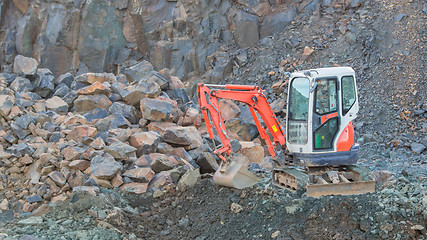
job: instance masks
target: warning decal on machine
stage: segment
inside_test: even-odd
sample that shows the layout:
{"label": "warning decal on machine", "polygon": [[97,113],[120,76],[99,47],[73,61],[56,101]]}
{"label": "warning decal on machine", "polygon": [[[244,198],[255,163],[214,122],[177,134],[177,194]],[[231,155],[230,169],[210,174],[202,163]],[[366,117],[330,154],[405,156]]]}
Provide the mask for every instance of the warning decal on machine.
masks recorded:
{"label": "warning decal on machine", "polygon": [[278,130],[276,126],[274,125],[273,124],[272,128],[274,132],[277,132]]}

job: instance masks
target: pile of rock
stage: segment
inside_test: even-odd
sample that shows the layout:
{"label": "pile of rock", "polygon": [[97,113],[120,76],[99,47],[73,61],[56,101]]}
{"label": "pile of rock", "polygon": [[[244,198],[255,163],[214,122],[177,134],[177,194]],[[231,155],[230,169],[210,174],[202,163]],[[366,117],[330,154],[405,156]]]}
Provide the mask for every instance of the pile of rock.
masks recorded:
{"label": "pile of rock", "polygon": [[210,147],[203,139],[198,129],[203,125],[199,108],[190,101],[183,84],[177,77],[171,76],[166,69],[159,72],[155,71],[149,62],[144,61],[126,69],[125,74],[116,75],[109,73],[86,73],[75,77],[69,73],[56,77],[47,69],[39,68],[36,60],[17,55],[14,64],[14,73],[0,73],[0,187],[3,197],[0,208],[4,210],[12,209],[27,212],[46,207],[43,202],[67,199],[73,191],[85,191],[96,195],[100,187],[109,188],[117,188],[124,192],[140,194],[150,190],[158,195],[167,190],[194,184],[201,172],[214,171],[218,165]]}

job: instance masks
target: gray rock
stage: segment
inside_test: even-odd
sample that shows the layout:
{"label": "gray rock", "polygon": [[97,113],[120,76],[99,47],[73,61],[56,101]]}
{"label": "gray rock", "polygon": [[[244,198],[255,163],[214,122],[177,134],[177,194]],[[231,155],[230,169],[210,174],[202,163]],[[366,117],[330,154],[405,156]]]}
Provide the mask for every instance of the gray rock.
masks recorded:
{"label": "gray rock", "polygon": [[64,97],[72,90],[67,86],[68,85],[62,84],[61,85],[57,87],[53,95],[56,96],[63,98]]}
{"label": "gray rock", "polygon": [[77,99],[78,95],[77,96],[77,91],[75,90],[71,90],[73,91],[69,91],[62,99],[70,106],[73,106],[74,101]]}
{"label": "gray rock", "polygon": [[32,216],[34,217],[29,217],[29,218],[18,221],[18,224],[23,225],[38,225],[43,223],[43,218],[39,216]]}
{"label": "gray rock", "polygon": [[194,186],[199,180],[201,177],[200,173],[200,169],[196,169],[194,170],[188,170],[181,178],[178,183],[178,188],[183,189]]}
{"label": "gray rock", "polygon": [[17,117],[15,120],[15,124],[22,128],[23,129],[27,129],[29,124],[31,123],[35,123],[36,118],[29,115],[22,115],[24,116]]}
{"label": "gray rock", "polygon": [[31,203],[40,202],[42,201],[42,197],[38,194],[34,195],[30,197],[27,198],[28,202]]}
{"label": "gray rock", "polygon": [[7,83],[11,83],[17,76],[16,74],[4,73],[0,73],[0,81],[4,80]]}
{"label": "gray rock", "polygon": [[154,177],[155,173],[152,169],[148,167],[149,168],[135,168],[128,170],[125,172],[123,174],[124,177],[128,177],[137,182],[147,183],[150,182],[153,177]]}
{"label": "gray rock", "polygon": [[186,228],[190,225],[190,221],[189,218],[185,217],[184,217],[180,219],[178,223],[178,226],[182,228]]}
{"label": "gray rock", "polygon": [[57,171],[53,171],[55,172],[52,172],[48,175],[55,184],[61,187],[65,185],[66,181],[66,180],[63,174]]}
{"label": "gray rock", "polygon": [[163,140],[168,143],[180,146],[185,146],[183,147],[187,150],[194,149],[198,147],[202,144],[202,139],[200,134],[197,129],[193,126],[188,126],[190,127],[178,127],[166,130],[165,134],[163,136]]}
{"label": "gray rock", "polygon": [[111,117],[110,125],[110,129],[121,128],[126,128],[131,126],[131,123],[121,114],[115,114],[109,117]]}
{"label": "gray rock", "polygon": [[67,113],[68,111],[68,104],[63,100],[57,96],[55,96],[47,100],[46,101],[46,108],[49,110],[51,110],[57,113]]}
{"label": "gray rock", "polygon": [[219,167],[214,155],[212,153],[208,152],[204,152],[200,154],[201,155],[197,158],[196,162],[200,167],[200,172],[203,173],[212,173],[216,171]]}
{"label": "gray rock", "polygon": [[20,77],[18,77],[11,83],[10,88],[11,88],[17,92],[19,93],[28,92],[32,91],[33,89],[34,88],[29,79]]}
{"label": "gray rock", "polygon": [[153,66],[147,61],[143,61],[131,67],[125,69],[125,74],[129,82],[139,82],[148,78],[153,70]]}
{"label": "gray rock", "polygon": [[170,68],[171,57],[172,51],[172,43],[170,42],[161,40],[161,41],[156,42],[151,50],[150,59],[150,61],[157,70],[159,70],[165,68]]}
{"label": "gray rock", "polygon": [[31,133],[27,130],[22,128],[19,126],[14,122],[10,124],[10,128],[13,134],[19,138],[21,140],[22,140]]}
{"label": "gray rock", "polygon": [[350,4],[351,9],[352,8],[356,8],[361,6],[363,1],[361,0],[352,0]]}
{"label": "gray rock", "polygon": [[103,155],[105,156],[96,155],[91,161],[90,170],[91,168],[92,175],[93,173],[95,177],[102,179],[110,179],[114,177],[122,168],[123,167],[121,163],[116,161],[115,160],[114,158],[108,155]]}
{"label": "gray rock", "polygon": [[145,155],[151,153],[153,153],[157,151],[158,145],[160,142],[160,136],[158,133],[154,132],[139,132],[132,135],[129,140],[130,144],[134,147],[137,148],[137,156]]}
{"label": "gray rock", "polygon": [[149,97],[150,98],[154,98],[160,95],[161,91],[160,87],[157,83],[149,82],[141,82],[138,84],[129,86],[124,89],[121,94],[122,98],[130,105],[138,107],[139,104],[141,99]]}
{"label": "gray rock", "polygon": [[35,151],[36,150],[27,144],[22,142],[16,145],[14,145],[10,148],[9,149],[16,155],[14,156],[20,157],[25,156],[23,155],[28,154],[30,157]]}
{"label": "gray rock", "polygon": [[104,148],[104,150],[116,159],[117,159],[121,160],[126,158],[128,154],[138,151],[137,150],[136,148],[122,142],[118,141]]}
{"label": "gray rock", "polygon": [[152,168],[154,172],[159,173],[163,171],[167,171],[173,169],[176,165],[176,163],[171,162],[168,156],[166,155],[160,154],[156,154],[152,163],[151,164],[151,168]]}
{"label": "gray rock", "polygon": [[87,112],[89,111],[97,108],[102,109],[108,109],[112,104],[112,103],[108,98],[108,97],[103,94],[98,94],[96,95],[80,95],[74,102],[74,107],[77,112]]}
{"label": "gray rock", "polygon": [[136,108],[133,106],[128,105],[120,102],[115,102],[109,107],[108,112],[111,114],[120,114],[128,120],[129,120],[130,123],[135,124],[138,122],[139,118]]}
{"label": "gray rock", "polygon": [[412,151],[418,154],[421,154],[426,148],[423,144],[417,143],[412,143],[410,146]]}
{"label": "gray rock", "polygon": [[13,96],[7,95],[0,95],[0,115],[4,117],[8,116],[10,112],[10,111],[13,106],[15,102],[15,98]]}
{"label": "gray rock", "polygon": [[240,65],[238,66],[242,66],[245,65],[248,59],[247,52],[244,50],[240,50],[238,54],[236,56],[236,62]]}
{"label": "gray rock", "polygon": [[145,119],[152,121],[161,121],[169,118],[175,108],[174,104],[170,101],[166,100],[153,99],[147,98],[145,98],[140,101],[140,108],[142,113],[142,117]]}
{"label": "gray rock", "polygon": [[19,75],[23,76],[30,75],[34,75],[37,71],[38,67],[38,63],[35,59],[26,57],[21,55],[17,55],[15,58],[13,67],[13,71]]}
{"label": "gray rock", "polygon": [[248,47],[252,46],[259,41],[258,22],[258,18],[256,15],[250,14],[244,11],[238,11],[234,17],[234,21],[236,25],[236,32],[235,30],[237,40],[237,44],[242,48]]}
{"label": "gray rock", "polygon": [[[110,1],[88,1],[83,7],[80,14],[81,18],[80,22],[77,21],[75,25],[79,26],[78,47],[79,58],[88,68],[92,72],[103,72],[113,67],[112,64],[117,53],[126,46],[126,40],[122,33],[122,23],[118,14],[116,13],[117,9],[112,5]],[[104,21],[100,21],[101,18]]]}
{"label": "gray rock", "polygon": [[190,99],[186,90],[187,89],[181,88],[177,89],[168,90],[167,93],[170,98],[176,101],[177,101],[178,104],[184,104],[190,102]]}
{"label": "gray rock", "polygon": [[291,21],[296,17],[297,13],[296,9],[292,8],[282,12],[264,17],[263,21],[261,25],[260,36],[261,39],[280,31],[290,24]]}
{"label": "gray rock", "polygon": [[64,84],[70,88],[73,81],[74,81],[74,77],[71,73],[68,73],[61,75],[57,78],[54,81],[54,82],[56,85],[60,85],[61,83]]}
{"label": "gray rock", "polygon": [[403,20],[407,15],[402,13],[401,13],[397,15],[395,19],[398,23],[399,22]]}
{"label": "gray rock", "polygon": [[161,90],[168,90],[169,86],[169,81],[163,77],[160,73],[153,71],[151,76],[147,79],[147,82],[154,82],[158,84],[160,86]]}
{"label": "gray rock", "polygon": [[37,74],[35,76],[34,84],[33,82],[34,87],[33,91],[39,95],[44,98],[53,93],[54,87],[54,77],[52,73],[49,69],[43,68],[37,70]]}

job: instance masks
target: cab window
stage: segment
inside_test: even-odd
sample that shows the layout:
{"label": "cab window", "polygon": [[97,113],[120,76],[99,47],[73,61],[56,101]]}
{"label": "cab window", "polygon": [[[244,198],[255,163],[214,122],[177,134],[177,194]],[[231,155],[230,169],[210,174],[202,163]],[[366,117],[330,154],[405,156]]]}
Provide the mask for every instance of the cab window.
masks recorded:
{"label": "cab window", "polygon": [[346,76],[342,77],[342,97],[343,101],[342,102],[343,116],[347,114],[347,113],[351,108],[354,104],[356,100],[356,96],[354,80],[353,76]]}
{"label": "cab window", "polygon": [[320,115],[323,115],[332,112],[336,112],[337,110],[337,80],[335,79],[318,79],[317,81],[317,85],[315,97],[315,112]]}

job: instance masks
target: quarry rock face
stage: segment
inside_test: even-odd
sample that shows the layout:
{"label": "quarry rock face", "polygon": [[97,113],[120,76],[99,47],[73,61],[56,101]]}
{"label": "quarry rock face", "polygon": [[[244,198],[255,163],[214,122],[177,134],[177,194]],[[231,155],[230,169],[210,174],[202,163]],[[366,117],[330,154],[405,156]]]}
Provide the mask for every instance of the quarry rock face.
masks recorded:
{"label": "quarry rock face", "polygon": [[[119,0],[111,1],[93,0],[84,5],[82,1],[71,4],[61,3],[50,4],[42,1],[39,6],[32,1],[26,0],[16,0],[9,4],[2,4],[2,16],[6,19],[14,19],[14,21],[4,21],[0,25],[13,31],[4,36],[2,48],[5,53],[0,59],[0,63],[5,66],[14,63],[13,70],[23,75],[33,75],[37,69],[36,62],[25,63],[23,57],[34,57],[39,66],[50,69],[55,77],[62,75],[70,71],[83,73],[88,72],[98,73],[115,71],[120,68],[130,81],[139,81],[152,70],[171,69],[176,77],[185,78],[211,70],[216,78],[222,78],[231,71],[223,69],[232,62],[215,55],[220,49],[220,43],[228,42],[230,46],[235,44],[242,48],[250,47],[258,43],[260,39],[283,29],[296,15],[296,8],[291,8],[283,13],[278,13],[272,17],[267,14],[276,3],[257,1],[242,1],[242,9],[234,7],[232,1],[221,2],[221,7],[218,12],[219,0],[208,4],[199,2],[195,4],[191,1],[139,1]],[[150,63],[143,61],[136,67],[131,60],[150,52]],[[13,61],[14,56],[20,56],[17,61]],[[206,14],[212,14],[209,19]]]}

